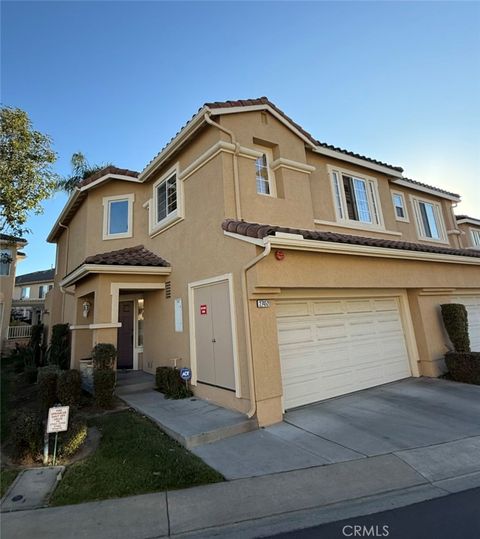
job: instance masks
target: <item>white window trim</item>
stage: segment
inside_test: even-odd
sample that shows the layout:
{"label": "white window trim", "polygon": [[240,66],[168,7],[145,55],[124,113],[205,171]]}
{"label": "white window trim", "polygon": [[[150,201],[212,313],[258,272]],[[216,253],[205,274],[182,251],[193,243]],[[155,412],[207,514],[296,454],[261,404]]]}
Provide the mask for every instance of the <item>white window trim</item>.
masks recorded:
{"label": "white window trim", "polygon": [[[327,165],[327,169],[329,174],[332,198],[336,221],[340,223],[348,224],[348,227],[353,229],[370,230],[384,231],[385,227],[382,208],[378,188],[378,182],[376,178],[350,170],[335,166]],[[339,185],[340,202],[342,207],[343,217],[339,214],[336,197],[334,177],[334,171],[340,176],[343,174],[366,181],[368,184],[372,185],[375,199],[376,200],[372,201],[370,190],[367,187],[367,194],[369,205],[369,209],[373,217],[373,203],[376,205],[378,219],[379,223],[367,223],[360,221],[353,220],[348,218],[348,214],[344,188],[342,181]]]}
{"label": "white window trim", "polygon": [[[256,151],[261,152],[261,154],[266,156],[267,171],[269,187],[269,193],[259,193],[257,189],[256,180],[256,168],[255,170],[255,190],[257,195],[273,198],[277,198],[277,191],[276,186],[275,175],[272,166],[273,161],[274,163],[273,155],[273,151],[269,148],[256,145],[258,146],[254,147]],[[256,167],[256,160],[259,158],[255,158],[254,162]]]}
{"label": "white window trim", "polygon": [[474,234],[476,233],[479,237],[479,242],[480,240],[480,229],[469,227],[471,240],[472,246],[471,248],[476,249],[480,249],[480,242],[479,244],[475,243],[475,239]]}
{"label": "white window trim", "polygon": [[[135,196],[133,193],[103,197],[103,229],[102,240],[108,240],[125,238],[129,238],[133,236],[133,205]],[[123,233],[109,234],[109,210],[111,202],[121,201],[125,199],[128,203],[128,228],[127,232]]]}
{"label": "white window trim", "polygon": [[[392,202],[394,210],[394,214],[396,221],[406,222],[409,223],[409,216],[406,202],[406,198],[404,193],[400,191],[395,191],[391,191]],[[404,217],[403,218],[398,216],[396,210],[396,208],[394,200],[394,196],[399,196],[402,198],[403,202]]]}
{"label": "white window trim", "polygon": [[[180,221],[184,219],[184,199],[183,182],[180,178],[179,162],[178,162],[153,183],[153,193],[152,198],[143,206],[148,206],[149,214],[149,233],[152,237],[164,231]],[[157,187],[169,179],[174,173],[176,176],[176,184],[177,208],[163,219],[161,221],[157,221]]]}
{"label": "white window trim", "polygon": [[[414,219],[418,238],[423,241],[431,242],[449,245],[448,237],[443,215],[442,207],[440,203],[432,199],[422,197],[418,197],[414,195],[409,195],[410,197],[414,215]],[[420,202],[431,204],[435,210],[435,214],[438,219],[437,226],[440,235],[439,239],[429,237],[423,234],[421,217],[419,204]]]}

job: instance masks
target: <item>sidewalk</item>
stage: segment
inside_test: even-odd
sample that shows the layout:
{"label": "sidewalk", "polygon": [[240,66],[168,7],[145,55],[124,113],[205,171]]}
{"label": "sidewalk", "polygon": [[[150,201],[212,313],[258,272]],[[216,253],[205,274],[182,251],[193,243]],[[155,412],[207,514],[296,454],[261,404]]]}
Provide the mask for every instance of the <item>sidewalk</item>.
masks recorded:
{"label": "sidewalk", "polygon": [[471,437],[463,440],[407,451],[403,455],[395,454],[382,455],[328,465],[174,491],[54,508],[2,514],[2,536],[8,539],[21,539],[32,537],[39,539],[108,538],[147,539],[169,536],[180,536],[202,538],[222,537],[235,538],[252,538],[402,506],[480,486],[480,437]]}

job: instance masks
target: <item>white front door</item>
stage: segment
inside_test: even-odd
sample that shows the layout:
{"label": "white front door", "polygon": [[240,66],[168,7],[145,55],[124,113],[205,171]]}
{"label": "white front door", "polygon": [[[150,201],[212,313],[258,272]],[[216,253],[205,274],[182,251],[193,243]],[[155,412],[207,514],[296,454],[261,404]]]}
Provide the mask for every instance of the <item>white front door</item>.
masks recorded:
{"label": "white front door", "polygon": [[284,409],[291,408],[412,376],[398,299],[394,297],[377,298],[356,298],[278,301],[277,307],[278,334],[284,394]]}

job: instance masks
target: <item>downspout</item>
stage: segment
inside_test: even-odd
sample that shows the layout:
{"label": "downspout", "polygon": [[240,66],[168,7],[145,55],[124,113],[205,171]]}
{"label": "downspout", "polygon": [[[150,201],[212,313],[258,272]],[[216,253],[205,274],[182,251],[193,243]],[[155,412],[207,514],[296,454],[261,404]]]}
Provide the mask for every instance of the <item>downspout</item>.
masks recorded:
{"label": "downspout", "polygon": [[253,351],[251,335],[251,329],[249,311],[248,294],[247,271],[255,265],[261,260],[269,255],[271,251],[271,243],[267,242],[263,251],[243,267],[242,274],[242,284],[243,300],[245,324],[247,351],[247,355],[249,378],[250,400],[250,408],[247,415],[250,418],[254,416],[256,412],[256,393],[254,372]]}
{"label": "downspout", "polygon": [[240,149],[240,144],[236,141],[234,133],[230,130],[213,121],[210,116],[210,115],[207,111],[204,115],[204,118],[207,124],[217,128],[221,131],[227,134],[230,138],[232,143],[235,147],[233,155],[233,164],[234,186],[234,193],[236,213],[236,219],[241,221],[242,217],[240,198],[240,186],[239,181],[238,160],[238,156]]}

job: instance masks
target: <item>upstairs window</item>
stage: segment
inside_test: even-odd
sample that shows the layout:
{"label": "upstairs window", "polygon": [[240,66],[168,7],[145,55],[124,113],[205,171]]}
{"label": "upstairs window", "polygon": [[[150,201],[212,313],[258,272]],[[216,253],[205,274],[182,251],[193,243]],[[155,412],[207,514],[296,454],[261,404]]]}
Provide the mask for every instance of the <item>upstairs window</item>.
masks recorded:
{"label": "upstairs window", "polygon": [[177,174],[174,173],[157,185],[155,190],[156,204],[156,224],[160,223],[169,217],[176,215],[177,205]]}
{"label": "upstairs window", "polygon": [[273,152],[269,147],[257,146],[254,148],[261,153],[255,160],[256,190],[257,194],[276,197],[276,191],[274,179],[274,173],[271,167],[273,160]]}
{"label": "upstairs window", "polygon": [[408,222],[408,218],[405,200],[403,193],[397,192],[392,192],[392,199],[394,207],[395,215],[397,221],[404,221]]}
{"label": "upstairs window", "polygon": [[103,198],[104,214],[103,239],[116,239],[130,237],[132,236],[133,208],[134,194],[107,197]]}
{"label": "upstairs window", "polygon": [[374,179],[363,178],[333,169],[332,174],[333,189],[336,211],[338,220],[345,221],[354,221],[368,225],[378,226],[382,226],[382,223],[378,198],[377,185]]}
{"label": "upstairs window", "polygon": [[445,228],[443,221],[441,208],[439,204],[434,202],[413,198],[414,207],[417,227],[420,239],[447,242]]}
{"label": "upstairs window", "polygon": [[39,290],[39,299],[43,299],[45,298],[48,291],[50,290],[51,286],[45,285],[40,285]]}
{"label": "upstairs window", "polygon": [[12,260],[12,250],[8,249],[3,249],[1,250],[0,251],[0,275],[3,276],[9,276],[10,274]]}
{"label": "upstairs window", "polygon": [[472,243],[475,248],[480,248],[480,230],[472,229],[471,230]]}
{"label": "upstairs window", "polygon": [[30,287],[22,287],[21,290],[21,294],[20,299],[25,300],[30,298]]}

